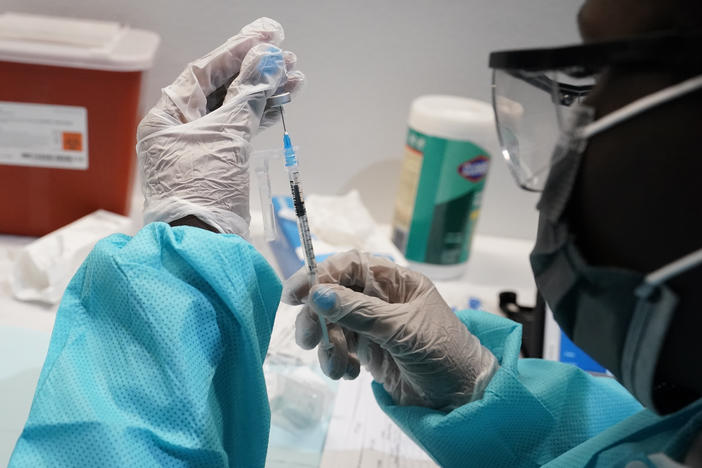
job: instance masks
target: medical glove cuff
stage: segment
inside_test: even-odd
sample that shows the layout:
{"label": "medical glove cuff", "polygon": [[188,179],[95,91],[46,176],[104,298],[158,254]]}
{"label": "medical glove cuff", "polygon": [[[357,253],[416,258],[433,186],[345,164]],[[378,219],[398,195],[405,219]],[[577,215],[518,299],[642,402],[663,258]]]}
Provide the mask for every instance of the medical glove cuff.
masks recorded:
{"label": "medical glove cuff", "polygon": [[168,223],[191,215],[196,217],[205,223],[213,227],[221,233],[236,234],[249,241],[249,219],[245,219],[241,216],[231,211],[214,206],[203,207],[180,197],[171,197],[150,199],[144,203],[144,224],[155,222],[164,222]]}

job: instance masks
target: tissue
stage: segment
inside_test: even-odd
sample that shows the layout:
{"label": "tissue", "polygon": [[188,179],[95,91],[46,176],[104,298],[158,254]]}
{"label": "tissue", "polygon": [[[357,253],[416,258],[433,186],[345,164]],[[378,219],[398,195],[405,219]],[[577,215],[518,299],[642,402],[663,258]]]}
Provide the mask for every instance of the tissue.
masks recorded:
{"label": "tissue", "polygon": [[97,241],[111,234],[119,232],[133,234],[136,229],[131,219],[102,210],[98,210],[27,245],[17,253],[10,277],[10,284],[13,295],[16,299],[26,301],[37,301],[49,304],[55,304],[59,302],[68,283]]}
{"label": "tissue", "polygon": [[306,198],[305,202],[309,215],[310,226],[312,233],[325,243],[335,247],[337,252],[352,249],[371,252],[392,257],[396,263],[405,266],[406,262],[404,257],[391,241],[389,236],[375,221],[363,203],[358,191],[353,190],[345,195],[339,196],[310,195]]}

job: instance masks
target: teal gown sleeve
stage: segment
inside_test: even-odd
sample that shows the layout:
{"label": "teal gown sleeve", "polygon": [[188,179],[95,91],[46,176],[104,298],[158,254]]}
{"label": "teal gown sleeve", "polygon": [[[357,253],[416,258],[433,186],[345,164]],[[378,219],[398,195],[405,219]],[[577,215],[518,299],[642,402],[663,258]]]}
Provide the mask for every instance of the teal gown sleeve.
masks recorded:
{"label": "teal gown sleeve", "polygon": [[262,368],[281,292],[280,280],[265,260],[252,246],[237,236],[216,234],[201,229],[156,223],[144,227],[136,236],[114,235],[99,242],[69,284],[58,310],[48,352],[35,393],[30,414],[10,462],[10,467],[73,466],[264,466],[269,432],[270,414]]}
{"label": "teal gown sleeve", "polygon": [[544,465],[619,422],[642,410],[641,405],[621,386],[612,378],[593,376],[570,365],[538,359],[519,359],[521,340],[521,325],[507,319],[479,311],[462,311],[457,314],[468,329],[480,339],[481,343],[493,352],[500,363],[500,367],[488,385],[482,399],[465,405],[447,413],[426,408],[396,406],[380,384],[373,383],[373,389],[377,400],[385,412],[442,467],[532,467]]}

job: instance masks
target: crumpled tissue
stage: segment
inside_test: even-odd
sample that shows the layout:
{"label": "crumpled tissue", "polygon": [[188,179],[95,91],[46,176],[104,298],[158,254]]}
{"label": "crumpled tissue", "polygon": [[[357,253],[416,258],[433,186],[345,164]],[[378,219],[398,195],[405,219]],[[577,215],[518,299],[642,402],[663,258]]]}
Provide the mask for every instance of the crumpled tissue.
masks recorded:
{"label": "crumpled tissue", "polygon": [[13,296],[18,300],[43,302],[49,304],[55,304],[59,302],[68,283],[97,241],[114,233],[134,234],[138,230],[130,218],[103,210],[99,210],[38,239],[19,250],[14,257],[14,263],[9,280]]}
{"label": "crumpled tissue", "polygon": [[[308,215],[316,255],[340,252],[356,249],[390,257],[399,265],[406,266],[407,262],[402,254],[391,241],[388,234],[373,218],[363,203],[358,191],[353,190],[345,195],[323,195],[311,194],[304,199]],[[292,220],[296,219],[294,210],[281,210],[280,215]],[[304,258],[301,246],[298,253],[299,258]]]}

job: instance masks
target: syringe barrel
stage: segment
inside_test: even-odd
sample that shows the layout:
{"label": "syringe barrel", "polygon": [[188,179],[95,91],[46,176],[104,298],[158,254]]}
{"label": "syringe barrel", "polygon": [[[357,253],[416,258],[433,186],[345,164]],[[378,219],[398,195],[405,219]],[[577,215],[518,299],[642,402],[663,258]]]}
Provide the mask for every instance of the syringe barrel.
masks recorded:
{"label": "syringe barrel", "polygon": [[306,215],[298,217],[298,229],[300,233],[301,240],[307,266],[310,273],[316,273],[316,260],[314,252],[308,220]]}
{"label": "syringe barrel", "polygon": [[299,218],[306,215],[306,211],[304,203],[304,195],[301,183],[299,171],[295,168],[288,171],[289,180],[293,202],[294,207],[297,217]]}
{"label": "syringe barrel", "polygon": [[304,196],[300,178],[300,174],[298,170],[291,168],[288,172],[289,179],[294,208],[298,224],[298,229],[300,236],[308,267],[312,272],[316,267],[316,263],[312,243],[310,230],[304,200]]}

